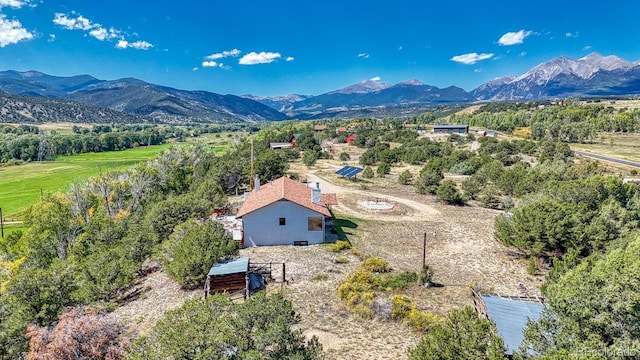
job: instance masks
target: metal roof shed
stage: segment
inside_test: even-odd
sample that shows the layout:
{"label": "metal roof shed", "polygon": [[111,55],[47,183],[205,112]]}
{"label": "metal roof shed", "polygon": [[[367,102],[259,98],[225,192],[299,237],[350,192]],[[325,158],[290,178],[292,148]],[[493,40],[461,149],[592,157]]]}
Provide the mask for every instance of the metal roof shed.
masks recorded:
{"label": "metal roof shed", "polygon": [[479,295],[486,309],[485,316],[496,324],[497,331],[504,341],[507,348],[506,355],[512,355],[520,346],[523,340],[524,336],[523,332],[527,325],[527,320],[537,321],[540,317],[544,306],[539,299],[511,297],[504,297],[496,295]]}
{"label": "metal roof shed", "polygon": [[243,291],[246,297],[249,266],[249,257],[240,257],[242,258],[222,261],[217,263],[212,266],[207,276],[205,284],[205,298],[212,292],[238,292]]}

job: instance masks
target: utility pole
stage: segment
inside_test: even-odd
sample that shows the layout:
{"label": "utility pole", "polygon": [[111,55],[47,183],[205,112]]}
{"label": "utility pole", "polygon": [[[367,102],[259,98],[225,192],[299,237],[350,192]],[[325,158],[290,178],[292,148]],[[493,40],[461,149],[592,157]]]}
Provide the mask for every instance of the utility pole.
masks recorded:
{"label": "utility pole", "polygon": [[426,248],[427,234],[428,233],[424,232],[423,245],[423,258],[422,269],[424,270],[426,267]]}
{"label": "utility pole", "polygon": [[250,165],[251,163],[250,170],[250,180],[249,178],[250,184],[250,191],[252,192],[254,189],[254,151],[253,138],[251,141],[251,160]]}
{"label": "utility pole", "polygon": [[4,226],[2,212],[2,208],[0,208],[0,227],[1,237],[4,238]]}
{"label": "utility pole", "polygon": [[[423,259],[422,268],[423,270],[426,269],[426,250],[427,236],[427,232],[424,232],[423,243]],[[432,233],[432,234],[435,240],[436,235],[436,232],[435,229]]]}

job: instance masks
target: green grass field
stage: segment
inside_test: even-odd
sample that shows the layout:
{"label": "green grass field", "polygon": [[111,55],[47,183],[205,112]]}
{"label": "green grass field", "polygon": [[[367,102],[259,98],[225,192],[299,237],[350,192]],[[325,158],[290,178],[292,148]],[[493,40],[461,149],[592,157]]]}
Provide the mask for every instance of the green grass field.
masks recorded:
{"label": "green grass field", "polygon": [[[129,168],[137,163],[145,161],[171,146],[188,146],[194,143],[203,143],[208,147],[214,149],[217,155],[224,153],[235,139],[247,134],[243,133],[222,133],[220,134],[205,134],[196,138],[188,138],[186,142],[146,147],[140,147],[123,151],[96,153],[89,153],[70,156],[58,156],[54,162],[32,163],[16,166],[0,167],[0,208],[7,221],[17,220],[19,213],[38,200],[43,192],[66,191],[73,182],[84,182],[88,179],[101,173],[111,170],[123,170]],[[66,129],[55,128],[56,131],[62,131]]]}
{"label": "green grass field", "polygon": [[161,151],[168,148],[170,144],[157,145],[159,146],[143,147],[123,151],[96,153],[89,153],[70,156],[60,156],[53,162],[32,163],[16,166],[0,167],[0,208],[2,208],[3,215],[11,220],[17,214],[38,200],[42,192],[65,191],[75,181],[83,182],[99,173],[111,170],[124,170],[137,163],[145,161],[153,157]]}

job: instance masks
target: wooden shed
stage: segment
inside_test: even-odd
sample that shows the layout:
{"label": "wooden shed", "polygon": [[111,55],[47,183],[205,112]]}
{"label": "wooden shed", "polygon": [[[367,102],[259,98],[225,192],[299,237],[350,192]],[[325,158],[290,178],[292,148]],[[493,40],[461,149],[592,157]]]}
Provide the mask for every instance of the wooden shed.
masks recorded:
{"label": "wooden shed", "polygon": [[228,293],[241,293],[246,297],[248,293],[249,269],[249,257],[241,257],[241,258],[223,261],[217,263],[212,266],[207,276],[204,290],[206,299],[211,293],[229,292]]}

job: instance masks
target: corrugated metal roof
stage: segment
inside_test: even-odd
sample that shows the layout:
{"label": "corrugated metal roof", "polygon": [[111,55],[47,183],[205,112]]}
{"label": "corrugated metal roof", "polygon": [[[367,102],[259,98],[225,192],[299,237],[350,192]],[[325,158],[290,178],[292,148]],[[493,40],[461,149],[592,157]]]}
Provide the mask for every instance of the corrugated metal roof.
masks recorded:
{"label": "corrugated metal roof", "polygon": [[544,305],[540,303],[518,299],[505,298],[495,295],[480,295],[487,309],[488,316],[496,325],[499,334],[504,341],[507,348],[507,354],[511,354],[519,348],[524,337],[523,331],[526,327],[528,318],[535,321],[540,318]]}
{"label": "corrugated metal roof", "polygon": [[223,261],[217,263],[213,265],[208,274],[210,276],[215,276],[232,274],[237,273],[243,273],[248,271],[249,257],[241,257],[241,258]]}

